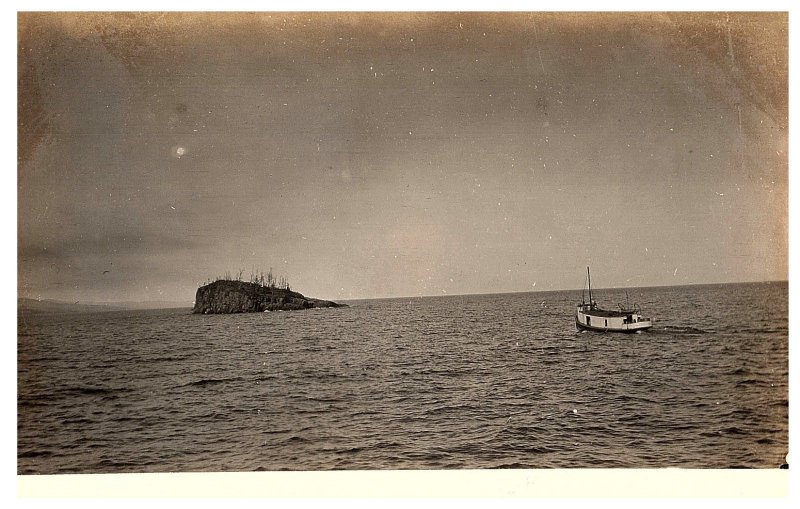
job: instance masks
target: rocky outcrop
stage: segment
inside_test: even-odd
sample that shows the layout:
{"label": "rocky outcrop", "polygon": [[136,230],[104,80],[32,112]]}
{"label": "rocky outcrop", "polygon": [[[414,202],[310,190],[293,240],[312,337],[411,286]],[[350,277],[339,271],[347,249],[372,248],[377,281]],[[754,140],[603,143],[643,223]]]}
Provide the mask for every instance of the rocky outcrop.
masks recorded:
{"label": "rocky outcrop", "polygon": [[301,294],[293,291],[265,286],[253,283],[239,281],[219,280],[197,289],[193,313],[204,314],[239,313],[290,310],[329,307],[344,307],[344,305],[329,301],[305,297]]}

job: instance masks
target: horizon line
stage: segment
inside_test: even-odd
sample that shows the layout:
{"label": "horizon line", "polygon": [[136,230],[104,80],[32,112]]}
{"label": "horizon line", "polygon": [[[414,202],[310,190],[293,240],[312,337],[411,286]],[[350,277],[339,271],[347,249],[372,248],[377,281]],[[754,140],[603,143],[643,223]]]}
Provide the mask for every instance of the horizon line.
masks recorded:
{"label": "horizon line", "polygon": [[[406,298],[451,297],[466,296],[497,295],[501,295],[531,293],[549,293],[554,292],[581,291],[586,288],[564,288],[560,289],[538,290],[509,291],[474,293],[415,295],[408,295],[364,298],[355,298],[341,299],[346,301],[367,300],[397,299]],[[761,280],[705,283],[690,283],[674,285],[657,285],[635,286],[618,286],[593,288],[593,291],[598,290],[619,290],[661,288],[699,286],[732,285],[747,284],[782,283],[789,283],[788,279],[777,279],[775,280]]]}
{"label": "horizon line", "polygon": [[[139,306],[151,303],[162,303],[166,305],[152,309],[162,309],[192,307],[195,302],[164,300],[146,300],[136,301],[132,300],[120,301],[70,301],[48,298],[40,299],[33,297],[22,296],[18,294],[16,300],[26,299],[41,302],[51,302],[72,305],[120,307]],[[356,301],[423,298],[480,296],[489,295],[501,295],[531,293],[544,293],[574,291],[582,291],[584,288],[568,288],[541,290],[525,290],[490,292],[468,293],[454,293],[414,295],[399,295],[375,297],[355,297],[335,300],[342,301]],[[726,285],[776,283],[789,283],[788,279],[699,283],[692,283],[673,285],[621,286],[610,286],[597,288],[592,290],[620,290],[679,287]],[[139,308],[143,310],[149,308]]]}

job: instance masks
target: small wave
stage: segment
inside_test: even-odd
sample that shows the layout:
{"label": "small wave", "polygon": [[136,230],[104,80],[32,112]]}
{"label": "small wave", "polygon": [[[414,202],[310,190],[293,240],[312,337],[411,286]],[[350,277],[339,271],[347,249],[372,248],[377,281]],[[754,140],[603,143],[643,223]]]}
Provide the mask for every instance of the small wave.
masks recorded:
{"label": "small wave", "polygon": [[322,403],[336,403],[343,402],[342,398],[321,397],[313,396],[304,396],[304,399],[311,401]]}
{"label": "small wave", "polygon": [[471,410],[477,410],[480,408],[472,404],[461,404],[459,405],[448,405],[440,406],[428,409],[423,413],[427,416],[437,415],[445,413],[457,413],[464,410],[468,411]]}
{"label": "small wave", "polygon": [[147,362],[170,362],[183,361],[189,358],[186,356],[165,356],[161,357],[155,357],[147,360]]}
{"label": "small wave", "polygon": [[[302,370],[297,372],[297,376],[292,377],[296,382],[301,383],[310,380],[318,381],[329,380],[333,380],[343,378],[342,374],[331,372],[321,372],[317,370],[312,370]],[[360,369],[363,372],[374,370],[374,367],[364,367]]]}
{"label": "small wave", "polygon": [[76,418],[67,418],[62,420],[61,422],[66,425],[71,424],[87,424],[93,422],[92,420],[87,418],[82,417],[78,417]]}
{"label": "small wave", "polygon": [[107,459],[103,459],[96,464],[103,469],[110,468],[135,468],[140,469],[145,466],[152,462],[140,462],[117,460]]}
{"label": "small wave", "polygon": [[547,454],[551,453],[556,452],[557,449],[545,446],[535,446],[524,449],[526,452],[534,454]]}
{"label": "small wave", "polygon": [[182,387],[206,387],[224,383],[229,382],[242,380],[240,377],[232,377],[230,378],[214,379],[212,378],[196,380],[182,385]]}
{"label": "small wave", "polygon": [[419,371],[418,370],[417,375],[422,376],[433,376],[445,378],[449,378],[458,377],[462,376],[465,372],[465,370],[453,369],[423,369]]}
{"label": "small wave", "polygon": [[662,332],[666,333],[682,335],[682,334],[689,335],[706,334],[710,332],[705,330],[689,326],[665,326],[662,328],[654,328],[652,332]]}
{"label": "small wave", "polygon": [[227,413],[223,412],[211,411],[196,417],[197,421],[201,422],[214,421],[226,421],[231,420],[231,416]]}
{"label": "small wave", "polygon": [[20,395],[18,399],[18,407],[46,407],[50,404],[44,400],[50,399],[54,399],[52,396],[44,398],[38,395],[26,395],[24,396]]}
{"label": "small wave", "polygon": [[26,362],[35,363],[59,362],[63,359],[55,356],[42,356],[40,357],[32,357],[26,360]]}
{"label": "small wave", "polygon": [[112,422],[116,422],[120,423],[131,422],[141,421],[143,418],[138,416],[134,416],[126,414],[124,414],[111,418]]}
{"label": "small wave", "polygon": [[509,428],[515,432],[523,433],[527,436],[531,434],[536,434],[548,432],[545,427],[529,425],[513,425],[513,419],[510,424]]}
{"label": "small wave", "polygon": [[725,413],[721,414],[724,417],[733,417],[739,419],[743,419],[750,418],[753,414],[753,410],[746,408],[735,408]]}
{"label": "small wave", "polygon": [[613,399],[622,403],[637,402],[652,404],[658,404],[660,401],[642,396],[628,395],[622,394],[617,396]]}
{"label": "small wave", "polygon": [[787,334],[787,328],[754,327],[744,327],[738,328],[730,327],[723,330],[724,332],[732,334]]}
{"label": "small wave", "polygon": [[291,444],[304,443],[308,443],[311,441],[308,439],[300,436],[294,435],[284,440],[284,443]]}
{"label": "small wave", "polygon": [[286,429],[262,430],[260,433],[265,435],[280,434],[289,433],[293,431],[293,430],[288,428]]}
{"label": "small wave", "polygon": [[501,469],[526,469],[531,467],[527,464],[519,462],[508,462],[506,463],[502,463],[495,466],[492,468]]}
{"label": "small wave", "polygon": [[360,452],[366,449],[363,447],[355,446],[351,446],[353,447],[350,447],[334,451],[338,454],[352,454]]}
{"label": "small wave", "polygon": [[632,414],[624,415],[618,418],[618,421],[623,422],[638,422],[642,421],[646,419],[646,416],[639,414],[636,413]]}
{"label": "small wave", "polygon": [[72,387],[66,387],[59,390],[55,393],[36,395],[36,397],[45,400],[52,400],[59,399],[64,395],[93,396],[102,396],[116,398],[119,393],[129,392],[133,389],[125,388],[118,388],[91,386],[74,386]]}
{"label": "small wave", "polygon": [[721,429],[723,430],[719,430],[724,434],[741,435],[747,434],[747,431],[742,429],[735,426],[731,426]]}
{"label": "small wave", "polygon": [[64,392],[72,392],[82,394],[86,394],[90,395],[97,394],[109,394],[113,392],[113,389],[100,387],[74,387],[65,389]]}
{"label": "small wave", "polygon": [[44,450],[31,450],[29,451],[23,451],[18,454],[18,458],[36,458],[51,457],[54,455],[52,451]]}

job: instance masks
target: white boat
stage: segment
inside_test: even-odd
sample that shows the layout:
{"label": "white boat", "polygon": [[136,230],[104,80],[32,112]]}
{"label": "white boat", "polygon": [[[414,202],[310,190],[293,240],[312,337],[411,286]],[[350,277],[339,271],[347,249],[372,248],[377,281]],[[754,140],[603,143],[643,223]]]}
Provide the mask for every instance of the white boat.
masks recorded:
{"label": "white boat", "polygon": [[652,327],[652,319],[643,317],[639,306],[635,304],[631,307],[620,307],[619,311],[600,309],[592,297],[590,273],[587,266],[587,273],[589,292],[589,303],[582,299],[582,303],[577,306],[576,312],[575,323],[578,330],[586,330],[602,332],[622,332],[631,333],[644,331]]}

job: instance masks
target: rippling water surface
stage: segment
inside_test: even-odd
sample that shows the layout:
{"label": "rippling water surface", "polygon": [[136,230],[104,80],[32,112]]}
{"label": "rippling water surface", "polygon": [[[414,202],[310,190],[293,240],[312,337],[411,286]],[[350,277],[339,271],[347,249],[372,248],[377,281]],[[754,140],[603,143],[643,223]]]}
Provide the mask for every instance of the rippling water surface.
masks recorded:
{"label": "rippling water surface", "polygon": [[[179,310],[21,316],[18,332],[18,470],[19,474],[350,469],[425,469],[591,467],[775,468],[784,462],[788,441],[788,283],[768,283],[636,289],[627,293],[656,319],[654,329],[644,334],[576,333],[573,314],[580,291],[354,301],[349,308],[233,315],[202,316]],[[624,290],[598,291],[600,304],[625,303]]]}

